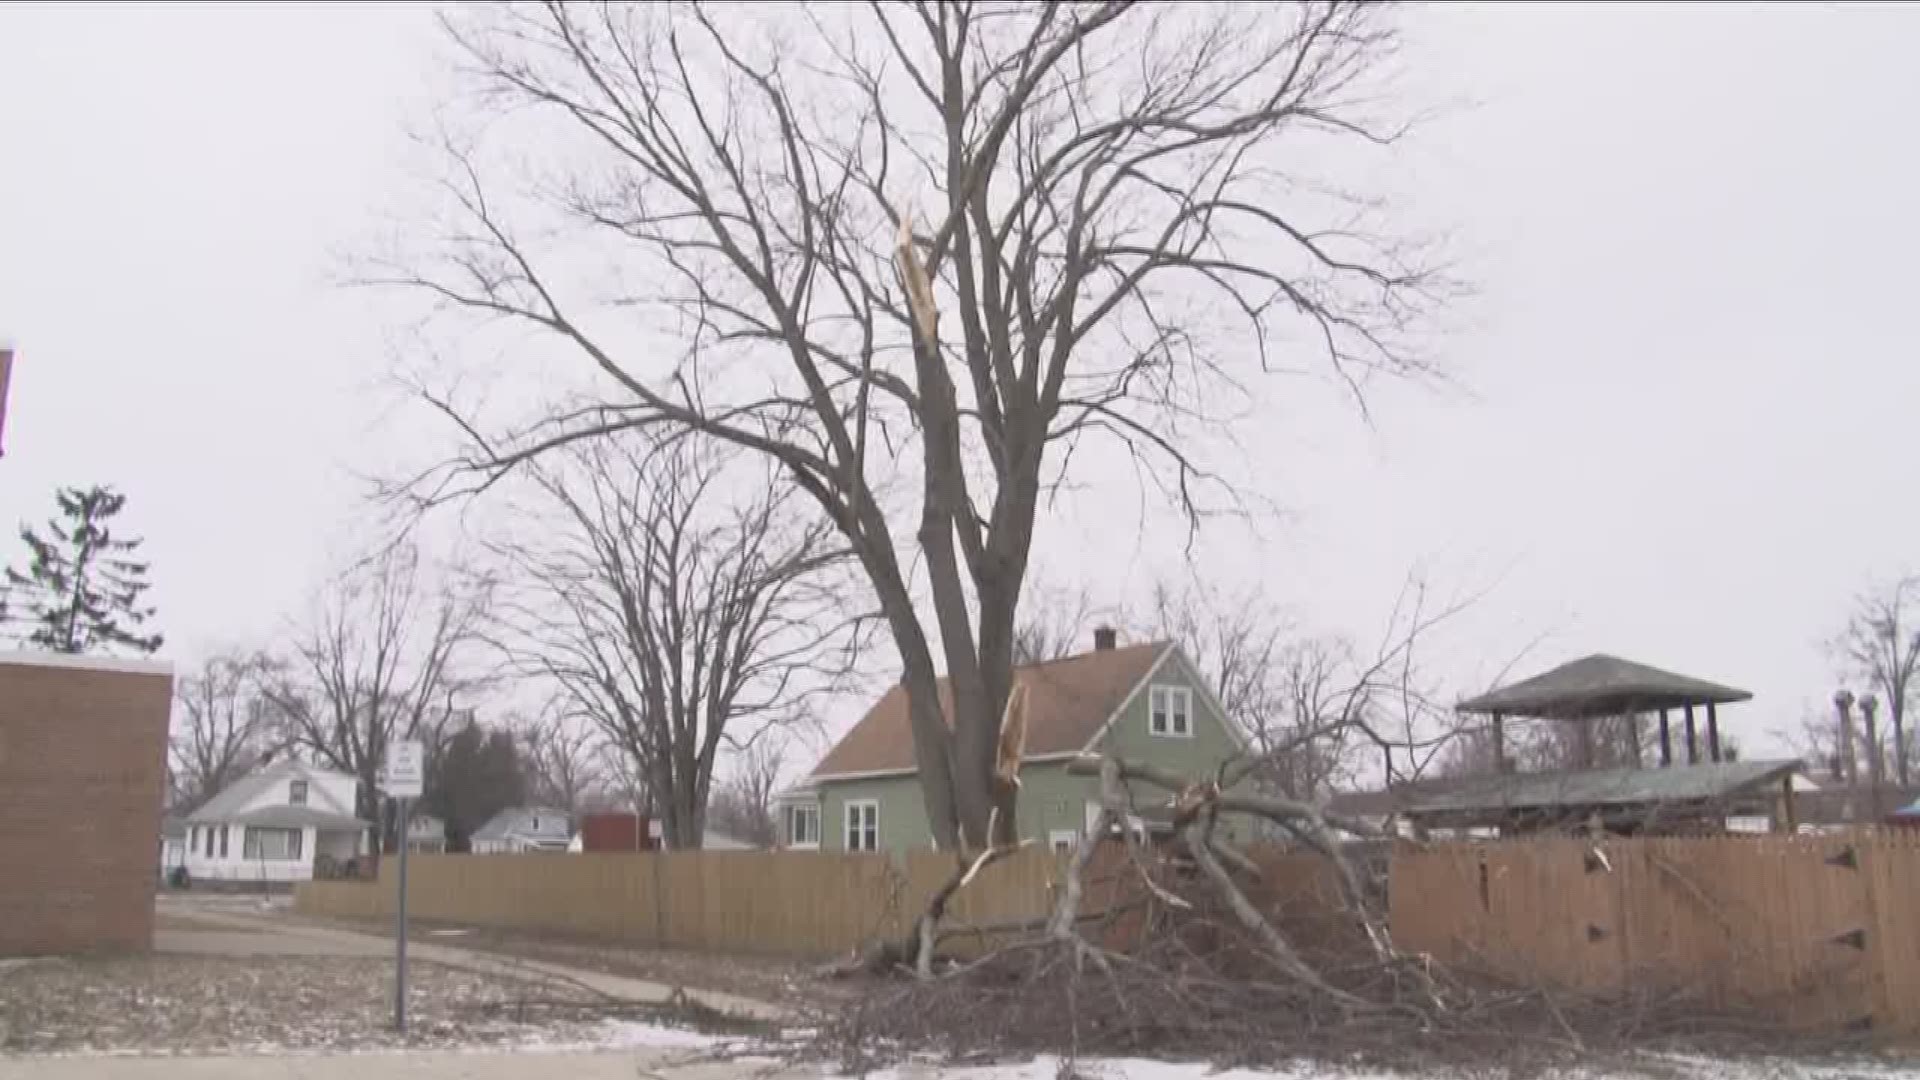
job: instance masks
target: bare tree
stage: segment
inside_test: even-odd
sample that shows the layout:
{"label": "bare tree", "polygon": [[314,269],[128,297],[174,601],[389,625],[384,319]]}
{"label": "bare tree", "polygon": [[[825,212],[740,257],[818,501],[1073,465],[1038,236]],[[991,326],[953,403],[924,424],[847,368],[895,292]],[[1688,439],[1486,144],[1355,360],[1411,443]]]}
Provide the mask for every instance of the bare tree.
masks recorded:
{"label": "bare tree", "polygon": [[1084,651],[1088,646],[1087,630],[1096,620],[1092,600],[1086,590],[1058,590],[1037,588],[1022,606],[1024,613],[1014,631],[1013,662],[1017,666],[1062,659]]}
{"label": "bare tree", "polygon": [[708,820],[713,828],[732,837],[765,848],[773,847],[777,838],[774,811],[774,796],[777,790],[785,745],[775,734],[759,740],[735,758],[729,774],[716,790],[708,810]]}
{"label": "bare tree", "polygon": [[[407,487],[429,503],[458,495],[562,444],[646,424],[700,432],[761,454],[817,502],[854,551],[892,631],[907,694],[916,761],[933,838],[947,850],[1015,844],[1015,783],[1001,765],[1019,603],[1042,499],[1093,441],[1124,452],[1191,522],[1241,504],[1202,451],[1249,374],[1321,363],[1357,395],[1370,375],[1423,371],[1406,335],[1435,284],[1408,243],[1383,237],[1377,204],[1302,173],[1303,164],[1394,140],[1370,110],[1395,43],[1382,6],[1339,1],[1275,5],[1013,4],[824,5],[561,4],[484,7],[450,31],[479,76],[492,141],[454,146],[449,193],[460,217],[437,261],[375,276],[426,290],[447,305],[536,327],[571,347],[612,392],[600,402],[501,430],[446,393],[427,396],[461,426],[473,451]],[[533,139],[544,171],[519,190],[501,180]],[[636,343],[608,313],[653,323],[678,349]],[[951,724],[937,696],[937,650],[952,691]],[[915,204],[932,207],[923,229],[913,229]]]}
{"label": "bare tree", "polygon": [[1805,712],[1796,726],[1771,732],[1776,738],[1791,748],[1806,766],[1809,776],[1824,784],[1849,785],[1853,782],[1847,771],[1837,722],[1831,710],[1816,707]]}
{"label": "bare tree", "polygon": [[602,739],[597,745],[594,756],[599,770],[605,778],[604,804],[611,808],[631,811],[637,814],[657,818],[656,803],[638,763],[619,747]]}
{"label": "bare tree", "polygon": [[275,747],[274,715],[264,690],[276,672],[275,662],[263,654],[233,651],[209,657],[194,673],[178,681],[174,722],[169,745],[170,773],[176,805],[186,810],[196,807],[255,767],[263,753]]}
{"label": "bare tree", "polygon": [[1181,642],[1212,687],[1225,712],[1249,737],[1252,751],[1235,768],[1291,800],[1311,801],[1351,782],[1376,761],[1387,782],[1415,779],[1428,769],[1461,733],[1464,725],[1444,704],[1418,656],[1433,632],[1475,602],[1471,595],[1434,605],[1424,580],[1411,575],[1402,588],[1376,646],[1365,652],[1346,636],[1301,630],[1281,608],[1255,588],[1232,595],[1196,582],[1177,588],[1163,582],[1154,589],[1148,632]]}
{"label": "bare tree", "polygon": [[538,804],[577,814],[591,806],[607,801],[608,797],[603,758],[599,751],[600,733],[594,726],[571,716],[551,714],[519,727],[523,747],[522,764],[527,774],[532,800]]}
{"label": "bare tree", "polygon": [[1892,751],[1898,782],[1905,787],[1909,782],[1911,749],[1907,735],[1907,706],[1920,678],[1920,576],[1907,576],[1860,594],[1844,629],[1832,644],[1832,650],[1851,676],[1863,680],[1868,689],[1886,703],[1891,724]]}
{"label": "bare tree", "polygon": [[1352,772],[1355,754],[1363,744],[1355,725],[1336,721],[1362,717],[1369,689],[1351,645],[1340,638],[1301,634],[1290,618],[1256,588],[1232,597],[1197,582],[1178,589],[1163,580],[1153,590],[1149,620],[1153,635],[1179,641],[1198,665],[1230,719],[1250,737],[1262,761],[1254,776],[1295,798],[1312,799]]}
{"label": "bare tree", "polygon": [[662,821],[664,838],[676,849],[700,846],[716,760],[724,748],[749,748],[765,731],[807,719],[811,700],[837,690],[851,668],[858,621],[847,602],[847,582],[833,573],[846,552],[806,502],[774,488],[760,465],[719,442],[694,437],[660,438],[636,432],[572,448],[536,472],[539,502],[530,512],[549,527],[547,539],[493,544],[513,569],[514,584],[499,609],[498,641],[521,669],[554,680],[568,708],[635,763]]}
{"label": "bare tree", "polygon": [[386,822],[375,790],[390,740],[416,738],[434,746],[455,720],[469,716],[458,703],[462,694],[477,689],[480,681],[462,665],[473,644],[488,602],[485,583],[448,583],[436,589],[424,581],[418,551],[408,544],[387,549],[352,568],[333,583],[310,624],[297,630],[288,653],[265,690],[283,727],[282,738],[308,751],[324,764],[359,779],[358,812],[367,819]]}

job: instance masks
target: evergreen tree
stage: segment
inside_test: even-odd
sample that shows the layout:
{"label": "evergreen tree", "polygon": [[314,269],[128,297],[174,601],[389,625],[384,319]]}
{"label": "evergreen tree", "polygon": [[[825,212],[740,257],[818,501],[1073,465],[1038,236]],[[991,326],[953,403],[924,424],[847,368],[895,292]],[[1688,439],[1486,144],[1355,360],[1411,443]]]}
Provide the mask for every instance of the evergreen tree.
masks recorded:
{"label": "evergreen tree", "polygon": [[523,804],[529,786],[513,733],[500,728],[487,728],[471,720],[453,734],[427,762],[422,808],[445,821],[449,852],[468,852],[472,834],[500,811]]}
{"label": "evergreen tree", "polygon": [[142,635],[138,630],[156,613],[154,607],[141,605],[150,565],[135,558],[141,539],[115,537],[109,523],[123,508],[127,498],[108,487],[96,486],[90,489],[66,488],[56,493],[59,516],[49,521],[43,534],[23,524],[20,536],[29,548],[30,560],[26,573],[9,567],[6,577],[16,600],[25,599],[16,617],[34,627],[26,639],[29,644],[63,653],[89,653],[120,648],[147,655],[159,650],[164,640],[160,634]]}

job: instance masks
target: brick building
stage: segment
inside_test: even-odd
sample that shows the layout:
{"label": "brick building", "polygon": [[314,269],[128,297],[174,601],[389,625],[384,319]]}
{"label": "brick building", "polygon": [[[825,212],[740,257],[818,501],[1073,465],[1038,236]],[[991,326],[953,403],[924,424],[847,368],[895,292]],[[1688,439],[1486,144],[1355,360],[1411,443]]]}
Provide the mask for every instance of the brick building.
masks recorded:
{"label": "brick building", "polygon": [[172,690],[171,666],[163,663],[30,652],[0,653],[0,956],[138,949],[151,947],[167,734]]}

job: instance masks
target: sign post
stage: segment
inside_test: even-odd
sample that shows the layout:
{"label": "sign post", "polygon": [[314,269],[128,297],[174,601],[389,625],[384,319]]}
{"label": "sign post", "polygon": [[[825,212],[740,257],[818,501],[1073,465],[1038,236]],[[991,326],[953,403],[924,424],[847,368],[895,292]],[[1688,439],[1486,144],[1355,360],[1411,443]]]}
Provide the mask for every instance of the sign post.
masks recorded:
{"label": "sign post", "polygon": [[403,1035],[407,1029],[407,936],[408,812],[411,801],[422,794],[424,781],[424,756],[422,743],[416,740],[395,740],[389,744],[383,781],[386,792],[395,802],[399,863],[397,887],[396,920],[395,1029]]}

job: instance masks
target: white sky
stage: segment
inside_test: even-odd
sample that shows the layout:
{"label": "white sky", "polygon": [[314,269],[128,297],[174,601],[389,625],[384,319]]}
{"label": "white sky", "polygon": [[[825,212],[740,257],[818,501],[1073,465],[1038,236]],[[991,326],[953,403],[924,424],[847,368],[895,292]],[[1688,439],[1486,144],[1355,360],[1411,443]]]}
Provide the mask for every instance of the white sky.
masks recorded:
{"label": "white sky", "polygon": [[[1416,105],[1447,106],[1388,180],[1423,228],[1444,228],[1479,297],[1448,314],[1451,332],[1433,344],[1460,383],[1453,389],[1395,388],[1376,397],[1371,427],[1327,392],[1291,395],[1248,440],[1284,520],[1210,534],[1199,564],[1225,583],[1259,582],[1318,624],[1372,634],[1409,570],[1423,566],[1440,591],[1493,590],[1447,637],[1448,675],[1470,686],[1538,637],[1522,673],[1599,650],[1751,688],[1757,701],[1727,711],[1726,726],[1756,749],[1832,691],[1833,671],[1820,646],[1861,584],[1910,568],[1919,524],[1909,426],[1920,392],[1908,325],[1920,232],[1920,154],[1909,135],[1920,90],[1920,7],[1653,5],[1436,6],[1409,16]],[[20,347],[0,474],[0,521],[45,518],[55,485],[111,482],[130,494],[129,527],[147,535],[170,653],[186,662],[220,645],[262,640],[302,608],[357,520],[360,481],[425,444],[428,421],[382,386],[400,337],[390,311],[336,285],[342,261],[380,227],[376,211],[422,174],[402,135],[441,84],[430,12],[389,5],[103,7],[0,6],[0,333]],[[1109,525],[1050,521],[1042,565],[1117,596],[1187,562],[1169,535],[1116,545]],[[1099,495],[1115,508],[1138,501],[1125,486]]]}

